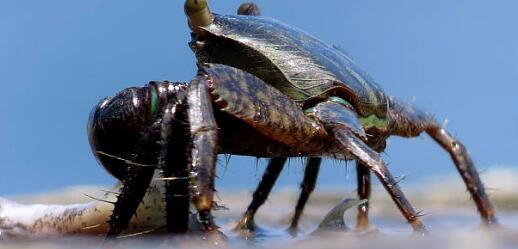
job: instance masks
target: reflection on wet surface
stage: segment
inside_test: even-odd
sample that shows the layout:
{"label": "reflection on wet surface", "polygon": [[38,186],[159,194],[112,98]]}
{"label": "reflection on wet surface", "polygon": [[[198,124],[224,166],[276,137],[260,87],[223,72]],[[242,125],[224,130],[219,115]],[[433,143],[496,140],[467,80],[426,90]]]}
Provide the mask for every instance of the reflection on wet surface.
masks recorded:
{"label": "reflection on wet surface", "polygon": [[[216,245],[197,234],[176,237],[156,235],[136,236],[120,239],[117,248],[205,248],[209,246],[217,248],[364,248],[468,248],[472,249],[501,248],[518,248],[518,180],[518,175],[515,171],[498,170],[485,173],[483,177],[487,186],[491,187],[491,197],[498,211],[498,216],[501,226],[490,230],[480,227],[480,221],[475,208],[458,177],[442,177],[417,186],[407,185],[403,187],[416,207],[425,210],[423,220],[431,233],[424,237],[413,233],[385,193],[382,188],[375,188],[371,204],[371,222],[373,226],[369,232],[357,233],[351,230],[325,233],[311,234],[329,211],[344,197],[355,198],[353,190],[332,189],[321,187],[313,195],[301,221],[301,231],[298,237],[293,237],[286,231],[298,194],[296,189],[279,191],[273,194],[267,203],[259,210],[256,221],[261,228],[254,237],[247,240],[240,237],[233,229],[251,198],[250,190],[220,190],[220,203],[229,208],[215,213],[222,232],[227,236],[227,240]],[[102,242],[102,235],[91,237],[70,237],[48,240],[18,241],[0,241],[0,248],[70,248],[73,244],[74,249],[87,248],[98,248]],[[99,188],[77,188],[48,194],[13,197],[17,200],[26,203],[42,202],[47,203],[72,203],[89,201],[86,197],[77,193],[86,193],[99,196]],[[345,223],[350,227],[354,227],[356,211],[353,207],[345,213]]]}

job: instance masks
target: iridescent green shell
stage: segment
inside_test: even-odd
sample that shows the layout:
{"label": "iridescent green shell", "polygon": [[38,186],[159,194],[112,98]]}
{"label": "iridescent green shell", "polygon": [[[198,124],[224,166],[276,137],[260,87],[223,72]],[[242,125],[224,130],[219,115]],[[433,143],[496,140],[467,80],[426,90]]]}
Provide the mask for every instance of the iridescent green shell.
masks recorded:
{"label": "iridescent green shell", "polygon": [[373,115],[384,118],[387,110],[387,99],[382,89],[369,77],[362,71],[356,67],[351,58],[341,51],[319,40],[303,31],[292,27],[270,18],[251,16],[241,16],[219,15],[215,14],[213,24],[203,28],[206,32],[202,40],[196,40],[191,44],[200,62],[209,62],[229,65],[246,71],[260,78],[267,83],[272,85],[292,99],[304,105],[331,96],[338,96],[350,102],[355,108],[361,117],[367,117]]}

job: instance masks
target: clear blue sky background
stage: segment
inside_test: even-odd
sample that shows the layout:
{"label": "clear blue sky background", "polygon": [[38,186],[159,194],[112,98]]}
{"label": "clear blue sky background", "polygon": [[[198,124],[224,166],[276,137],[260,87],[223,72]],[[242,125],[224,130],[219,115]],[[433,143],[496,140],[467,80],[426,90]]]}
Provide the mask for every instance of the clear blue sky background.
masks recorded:
{"label": "clear blue sky background", "polygon": [[[102,98],[131,85],[142,85],[152,79],[188,80],[195,74],[195,60],[187,45],[189,34],[180,0],[163,1],[93,0],[86,1],[62,0],[1,0],[0,8],[0,195],[44,191],[77,184],[110,184],[115,181],[98,166],[91,153],[86,136],[85,125],[90,109]],[[421,106],[437,114],[439,120],[449,119],[448,128],[467,145],[479,169],[484,170],[496,165],[512,167],[517,164],[518,88],[518,1],[437,0],[433,1],[389,1],[331,0],[327,1],[258,1],[265,14],[306,30],[325,41],[342,47],[391,94]],[[455,170],[447,154],[442,152],[428,137],[409,140],[392,138],[385,157],[395,175],[408,174],[410,183],[419,181],[430,175],[453,174]],[[257,166],[255,159],[233,157],[225,172],[223,166],[218,168],[221,178],[217,184],[223,188],[242,187],[252,189],[264,169]],[[354,181],[354,167],[326,160],[319,185],[345,185]],[[295,160],[278,183],[284,186],[296,186],[303,170]],[[221,13],[234,13],[240,1],[211,1],[212,10]]]}

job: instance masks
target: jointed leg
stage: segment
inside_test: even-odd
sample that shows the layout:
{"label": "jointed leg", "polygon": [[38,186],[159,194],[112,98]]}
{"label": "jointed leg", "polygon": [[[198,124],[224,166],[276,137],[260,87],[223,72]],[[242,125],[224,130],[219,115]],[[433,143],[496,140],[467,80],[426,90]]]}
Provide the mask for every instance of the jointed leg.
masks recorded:
{"label": "jointed leg", "polygon": [[289,229],[293,232],[298,229],[298,223],[301,216],[304,208],[308,200],[310,195],[313,191],[315,189],[316,181],[318,177],[321,162],[321,158],[317,157],[309,157],[306,166],[303,180],[300,186],[301,190],[301,193],[296,206],[294,215],[291,222]]}
{"label": "jointed leg", "polygon": [[166,198],[165,196],[166,208],[166,224],[169,232],[178,233],[182,233],[187,232],[189,223],[189,211],[190,201],[188,175],[188,166],[190,156],[189,154],[190,138],[187,125],[183,122],[187,119],[184,105],[177,103],[172,105],[168,105],[164,111],[161,128],[161,159],[159,163],[165,181]]}
{"label": "jointed leg", "polygon": [[[369,199],[371,194],[371,180],[370,171],[368,167],[359,161],[356,162],[357,182],[358,188],[357,190],[359,199],[361,200],[365,199]],[[368,201],[358,206],[358,211],[356,229],[359,230],[364,230],[368,228],[369,224],[368,215],[369,203]]]}
{"label": "jointed leg", "polygon": [[[315,123],[308,118],[301,109],[299,105],[278,91],[252,75],[237,69],[226,66],[213,64],[207,64],[200,70],[208,76],[210,93],[214,100],[215,106],[224,112],[237,118],[264,135],[283,144],[288,148],[293,147],[294,151],[299,149],[303,150],[307,148],[317,151],[320,149],[306,144],[309,136],[326,136],[325,130],[315,128]],[[285,158],[277,158],[272,161],[254,197],[254,201],[237,228],[243,227],[250,219],[259,206],[254,206],[263,202],[266,198],[266,190],[270,191],[273,181],[281,171]],[[305,194],[309,194],[312,187],[308,187],[303,193],[301,203],[305,203]],[[310,164],[315,164],[318,160],[312,159]],[[317,177],[314,172],[311,177],[306,179]],[[323,147],[328,145],[325,143],[321,143]],[[310,165],[310,169],[315,167]]]}
{"label": "jointed leg", "polygon": [[215,176],[215,168],[217,152],[216,148],[217,144],[217,125],[214,116],[212,105],[207,86],[210,82],[205,76],[199,76],[190,83],[188,91],[188,116],[193,145],[192,152],[192,167],[190,172],[192,180],[192,200],[199,213],[198,213],[202,229],[206,231],[215,231],[216,229],[211,213],[211,209],[213,204],[214,180]]}
{"label": "jointed leg", "polygon": [[454,138],[436,122],[432,115],[415,109],[408,105],[391,99],[391,107],[389,115],[391,119],[390,129],[391,134],[407,137],[413,137],[418,136],[421,132],[425,131],[439,144],[449,153],[466,185],[468,190],[476,204],[481,217],[484,223],[488,225],[497,223],[493,206],[491,204],[471,158],[462,143]]}
{"label": "jointed leg", "polygon": [[333,133],[339,144],[343,149],[349,151],[363,163],[372,171],[373,171],[397,205],[400,210],[415,231],[424,232],[426,229],[419,218],[419,214],[416,212],[399,187],[396,180],[389,171],[379,154],[374,151],[353,134],[353,133],[342,127],[337,127],[333,129]]}
{"label": "jointed leg", "polygon": [[427,133],[446,150],[448,151],[452,158],[473,199],[475,202],[483,222],[487,225],[497,224],[498,222],[495,216],[495,211],[485,191],[485,189],[476,169],[464,146],[450,135],[446,130],[436,127],[438,128],[432,128],[427,130]]}
{"label": "jointed leg", "polygon": [[[272,158],[270,161],[258,187],[253,195],[253,199],[247,210],[238,224],[237,229],[243,229],[252,231],[255,229],[254,218],[256,212],[261,205],[263,205],[269,194],[274,184],[281,172],[286,161],[286,158]],[[301,184],[301,193],[297,203],[290,227],[290,231],[296,231],[298,227],[298,222],[311,193],[314,190],[320,167],[321,158],[310,157],[306,165],[304,176],[304,178]]]}
{"label": "jointed leg", "polygon": [[336,143],[345,153],[349,153],[364,165],[370,169],[378,178],[392,198],[404,216],[411,225],[415,231],[422,232],[427,231],[419,218],[419,214],[414,209],[401,190],[378,153],[365,144],[357,135],[353,130],[354,124],[350,125],[351,120],[345,120],[341,121],[336,119],[337,116],[349,117],[349,113],[354,113],[353,111],[336,103],[327,102],[316,105],[314,114],[319,120],[325,124],[327,129],[335,139]]}
{"label": "jointed leg", "polygon": [[154,136],[151,131],[160,125],[156,121],[144,134],[141,139],[140,150],[134,161],[144,166],[132,165],[128,165],[125,170],[126,170],[125,176],[121,181],[123,185],[114,207],[113,212],[108,222],[110,228],[107,234],[106,238],[114,238],[120,234],[123,230],[127,228],[132,217],[136,212],[136,211],[148,189],[156,167],[150,166],[156,161],[155,144]]}
{"label": "jointed leg", "polygon": [[[301,184],[301,192],[290,227],[290,231],[296,231],[298,226],[298,222],[309,196],[314,189],[320,166],[321,158],[309,158],[307,163],[303,180]],[[272,186],[268,186],[268,192],[258,190],[265,188],[265,186],[261,186],[267,178],[267,174],[271,174],[270,178],[276,173],[275,179],[277,178],[283,167],[278,168],[278,172],[273,173],[275,169],[270,169],[269,165],[258,188],[254,194],[254,198],[240,222],[237,228],[246,228],[250,229],[250,226],[253,226],[253,218],[258,208],[264,203],[275,181],[271,181]],[[260,16],[260,9],[254,2],[248,2],[241,5],[238,10],[238,15],[243,15]],[[260,193],[265,193],[264,195],[260,195]]]}
{"label": "jointed leg", "polygon": [[[319,138],[323,139],[328,135],[321,133],[323,129],[315,127],[316,123],[312,122],[296,103],[284,95],[253,76],[237,69],[226,66],[213,64],[206,64],[201,70],[210,80],[211,95],[215,98],[214,103],[223,111],[238,118],[258,131],[291,147],[302,149],[309,149],[307,142],[313,138]],[[360,125],[355,113],[350,111],[344,106],[331,102],[326,102],[315,106],[313,115],[324,124],[326,129],[335,140],[336,144],[341,148],[345,155],[352,155],[366,165],[369,169],[375,173],[392,197],[401,211],[415,230],[424,231],[424,226],[421,222],[418,214],[409,203],[377,152],[368,147],[359,137],[366,139],[365,134]],[[247,82],[246,87],[238,82]],[[189,110],[189,120],[193,122]],[[312,149],[316,149],[315,144],[311,144]]]}
{"label": "jointed leg", "polygon": [[[325,153],[329,146],[328,133],[312,119],[307,116],[298,104],[281,93],[248,73],[226,66],[214,64],[203,65],[201,70],[208,78],[210,93],[214,100],[215,106],[222,111],[239,119],[257,131],[268,137],[284,144],[289,148],[293,148],[293,152],[316,151]],[[304,182],[309,183],[307,188],[303,189],[301,200],[295,220],[295,225],[301,209],[314,185],[317,174],[318,159],[312,159],[309,167]],[[336,115],[335,118],[345,118],[349,121],[356,120],[354,135],[365,135],[355,115]],[[329,110],[330,115],[336,110]],[[246,82],[245,85],[239,82]]]}
{"label": "jointed leg", "polygon": [[126,177],[122,180],[123,186],[114,206],[113,212],[108,222],[110,228],[107,234],[107,238],[114,238],[120,234],[123,230],[127,228],[131,218],[132,218],[141,202],[149,186],[155,169],[154,167],[149,167],[133,168],[132,166],[128,166]]}
{"label": "jointed leg", "polygon": [[272,158],[269,162],[265,172],[255,192],[254,192],[252,201],[237,226],[237,229],[243,230],[254,231],[255,229],[254,217],[256,212],[259,208],[266,200],[281,172],[287,159],[286,157],[279,157],[277,158]]}

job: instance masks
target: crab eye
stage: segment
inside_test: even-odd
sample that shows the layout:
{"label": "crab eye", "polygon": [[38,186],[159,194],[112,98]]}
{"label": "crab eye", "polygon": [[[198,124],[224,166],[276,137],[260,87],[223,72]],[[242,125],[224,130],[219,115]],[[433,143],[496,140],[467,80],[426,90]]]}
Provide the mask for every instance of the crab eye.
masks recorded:
{"label": "crab eye", "polygon": [[209,25],[213,22],[213,17],[209,9],[208,4],[206,0],[186,0],[185,2],[184,9],[185,13],[188,17],[191,28],[194,32],[197,27],[203,27]]}

